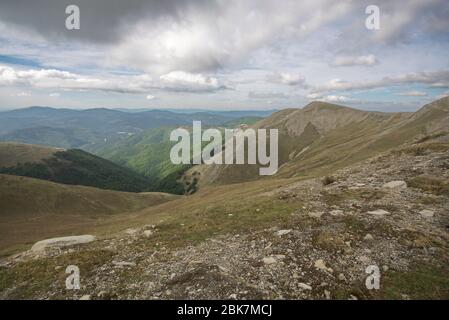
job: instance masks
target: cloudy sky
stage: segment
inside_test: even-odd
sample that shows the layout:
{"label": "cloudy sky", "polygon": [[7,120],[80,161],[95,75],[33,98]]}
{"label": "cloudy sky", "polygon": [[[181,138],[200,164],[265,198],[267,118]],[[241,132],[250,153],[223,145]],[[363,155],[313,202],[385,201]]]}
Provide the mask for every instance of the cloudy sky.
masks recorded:
{"label": "cloudy sky", "polygon": [[[313,100],[323,100],[371,110],[390,111],[411,111],[432,100],[449,94],[449,0],[360,1],[308,0],[126,0],[0,0],[0,110],[38,105],[75,108],[110,107],[117,108],[194,108],[227,110],[234,109],[278,109],[288,107],[300,107]],[[72,4],[80,8],[80,30],[66,30],[66,7]],[[365,27],[366,9],[371,4],[380,8],[380,30],[370,30]]]}

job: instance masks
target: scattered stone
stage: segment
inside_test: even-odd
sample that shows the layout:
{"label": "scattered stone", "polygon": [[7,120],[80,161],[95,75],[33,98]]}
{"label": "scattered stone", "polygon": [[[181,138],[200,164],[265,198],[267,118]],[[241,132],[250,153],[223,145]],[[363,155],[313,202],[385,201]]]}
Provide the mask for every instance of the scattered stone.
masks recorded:
{"label": "scattered stone", "polygon": [[386,183],[382,186],[382,188],[393,189],[402,189],[407,188],[407,184],[406,182],[401,180],[396,180],[398,181],[393,181]]}
{"label": "scattered stone", "polygon": [[137,234],[138,232],[138,230],[133,228],[129,228],[125,230],[125,233],[131,236],[133,236]]}
{"label": "scattered stone", "polygon": [[304,283],[298,283],[298,287],[301,289],[306,290],[312,290],[312,287],[311,286]]}
{"label": "scattered stone", "polygon": [[70,236],[66,237],[52,238],[40,241],[36,243],[32,246],[31,251],[36,252],[43,251],[48,248],[54,247],[58,247],[58,248],[88,243],[94,241],[97,237],[90,235],[82,235],[78,236]]}
{"label": "scattered stone", "polygon": [[375,210],[366,212],[371,215],[380,216],[388,215],[391,214],[387,211],[382,209],[379,209]]}
{"label": "scattered stone", "polygon": [[323,212],[309,212],[308,215],[313,218],[321,218],[321,217],[323,214]]}
{"label": "scattered stone", "polygon": [[144,236],[148,238],[152,236],[154,232],[152,231],[154,230],[145,230],[143,233]]}
{"label": "scattered stone", "polygon": [[235,299],[233,300],[237,299],[237,294],[234,293],[229,295],[229,299]]}
{"label": "scattered stone", "polygon": [[271,264],[276,263],[276,259],[273,257],[264,257],[263,260],[264,264],[268,264],[267,265]]}
{"label": "scattered stone", "polygon": [[324,271],[332,272],[333,270],[330,268],[328,268],[323,260],[324,259],[319,259],[315,261],[314,265],[316,269]]}
{"label": "scattered stone", "polygon": [[358,260],[363,263],[368,263],[372,260],[368,257],[366,256],[362,256],[358,257]]}
{"label": "scattered stone", "polygon": [[374,237],[370,234],[366,234],[364,238],[362,238],[366,241],[373,241],[374,239]]}
{"label": "scattered stone", "polygon": [[78,300],[91,300],[91,296],[89,295],[84,295]]}
{"label": "scattered stone", "polygon": [[343,215],[343,211],[338,209],[336,209],[329,212],[329,214],[333,216],[339,216]]}
{"label": "scattered stone", "polygon": [[346,281],[346,278],[344,274],[342,273],[341,272],[338,276],[338,279],[341,281]]}
{"label": "scattered stone", "polygon": [[137,265],[133,262],[119,261],[120,262],[113,261],[115,262],[112,262],[115,266],[120,267],[130,266],[134,266]]}
{"label": "scattered stone", "polygon": [[287,234],[291,232],[293,230],[289,229],[283,229],[285,230],[280,230],[276,232],[277,236],[282,237],[282,236]]}
{"label": "scattered stone", "polygon": [[430,218],[434,216],[434,211],[426,209],[423,210],[419,212],[422,217],[426,218]]}

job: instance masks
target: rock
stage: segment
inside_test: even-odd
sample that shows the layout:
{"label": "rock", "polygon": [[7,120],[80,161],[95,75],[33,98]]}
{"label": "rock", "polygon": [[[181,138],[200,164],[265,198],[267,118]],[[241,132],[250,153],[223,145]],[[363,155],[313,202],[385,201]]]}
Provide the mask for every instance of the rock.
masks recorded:
{"label": "rock", "polygon": [[312,287],[311,286],[304,283],[298,283],[298,287],[301,289],[306,290],[312,290]]}
{"label": "rock", "polygon": [[338,279],[341,281],[346,281],[346,278],[344,274],[342,273],[341,272],[338,276]]}
{"label": "rock", "polygon": [[264,257],[263,260],[264,264],[271,264],[276,263],[276,259],[273,257]]}
{"label": "rock", "polygon": [[101,291],[96,295],[100,298],[104,298],[107,294],[107,292],[105,291]]}
{"label": "rock", "polygon": [[382,209],[379,209],[375,210],[366,212],[371,215],[380,216],[382,216],[390,214],[388,211]]}
{"label": "rock", "polygon": [[78,300],[91,300],[91,296],[89,295],[84,295]]}
{"label": "rock", "polygon": [[368,241],[373,241],[374,239],[374,237],[370,234],[366,234],[364,238],[363,239],[363,240]]}
{"label": "rock", "polygon": [[358,257],[358,260],[363,263],[368,263],[372,260],[368,257],[366,256],[362,256]]}
{"label": "rock", "polygon": [[309,212],[308,215],[313,218],[321,218],[321,217],[323,214],[323,212]]}
{"label": "rock", "polygon": [[66,237],[52,238],[40,241],[36,243],[32,246],[31,251],[36,252],[43,251],[47,248],[56,247],[61,248],[59,247],[64,247],[88,243],[93,241],[97,238],[92,235],[81,235],[79,236],[70,236]]}
{"label": "rock", "polygon": [[283,229],[285,230],[280,230],[276,232],[277,236],[282,237],[282,236],[287,234],[291,232],[293,230],[289,229]]}
{"label": "rock", "polygon": [[233,300],[237,299],[237,294],[234,293],[229,295],[229,299],[235,299]]}
{"label": "rock", "polygon": [[314,264],[315,268],[319,270],[331,272],[333,271],[332,269],[327,267],[325,264],[325,262],[321,259],[317,259],[319,260],[316,260]]}
{"label": "rock", "polygon": [[152,236],[154,232],[152,231],[154,230],[145,230],[143,233],[144,236],[148,238]]}
{"label": "rock", "polygon": [[137,229],[129,228],[125,230],[125,233],[131,236],[133,236],[137,234],[138,232],[138,230]]}
{"label": "rock", "polygon": [[382,188],[393,189],[402,189],[407,188],[407,186],[406,182],[401,180],[396,180],[398,181],[393,181],[386,183],[382,186]]}
{"label": "rock", "polygon": [[419,212],[422,217],[426,218],[430,218],[434,216],[434,211],[426,209],[423,210]]}
{"label": "rock", "polygon": [[329,212],[329,214],[333,216],[339,216],[343,215],[343,211],[338,209],[336,209]]}
{"label": "rock", "polygon": [[134,262],[118,261],[120,262],[113,261],[115,262],[111,262],[116,266],[120,267],[129,266],[135,266],[135,263]]}
{"label": "rock", "polygon": [[331,300],[331,295],[330,291],[326,290],[324,290],[324,292],[326,300]]}

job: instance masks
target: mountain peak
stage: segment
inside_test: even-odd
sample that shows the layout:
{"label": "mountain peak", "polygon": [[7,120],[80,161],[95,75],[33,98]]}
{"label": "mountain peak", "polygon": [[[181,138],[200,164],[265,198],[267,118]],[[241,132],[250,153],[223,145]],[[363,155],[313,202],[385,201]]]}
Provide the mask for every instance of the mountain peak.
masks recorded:
{"label": "mountain peak", "polygon": [[313,101],[309,103],[303,108],[304,111],[311,110],[350,110],[354,111],[363,112],[363,111],[352,108],[345,106],[340,105],[321,101]]}

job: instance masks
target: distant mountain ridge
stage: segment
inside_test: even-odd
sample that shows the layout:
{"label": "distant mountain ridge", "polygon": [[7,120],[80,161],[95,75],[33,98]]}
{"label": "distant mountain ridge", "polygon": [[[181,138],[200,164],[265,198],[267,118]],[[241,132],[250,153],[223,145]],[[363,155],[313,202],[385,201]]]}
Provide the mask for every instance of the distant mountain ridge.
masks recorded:
{"label": "distant mountain ridge", "polygon": [[[148,129],[164,126],[174,126],[191,125],[194,120],[202,121],[204,126],[218,126],[242,117],[252,116],[261,114],[261,112],[243,111],[216,112],[212,111],[205,111],[188,113],[174,112],[163,110],[151,110],[135,112],[126,112],[112,109],[98,108],[81,110],[65,109],[58,109],[47,107],[31,107],[9,111],[0,112],[0,141],[11,141],[47,145],[54,147],[92,149],[99,147],[110,141],[120,141],[127,136],[141,132]],[[262,114],[269,114],[269,112],[262,112]]]}

